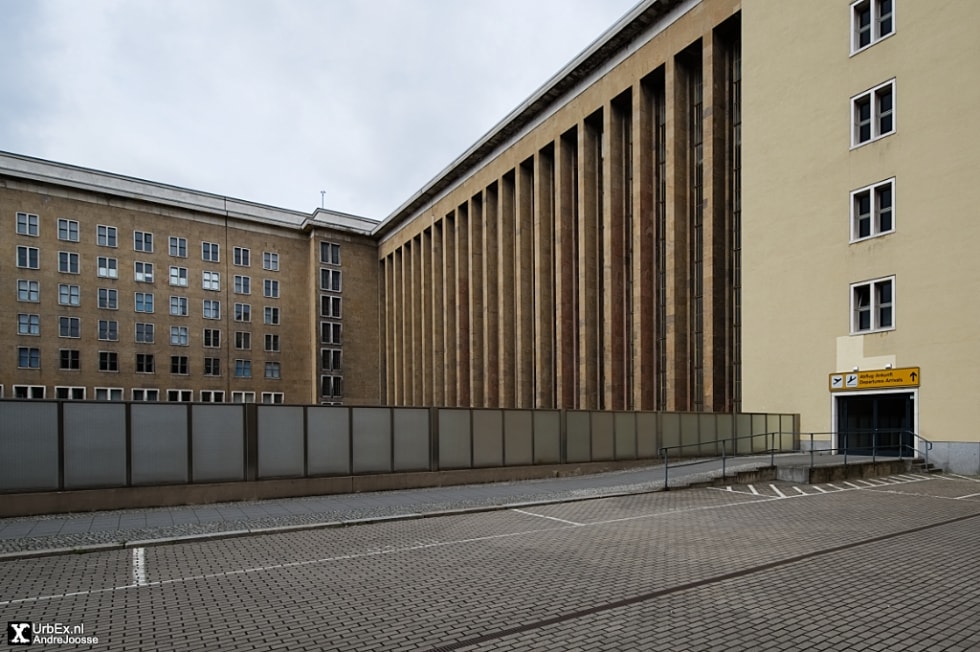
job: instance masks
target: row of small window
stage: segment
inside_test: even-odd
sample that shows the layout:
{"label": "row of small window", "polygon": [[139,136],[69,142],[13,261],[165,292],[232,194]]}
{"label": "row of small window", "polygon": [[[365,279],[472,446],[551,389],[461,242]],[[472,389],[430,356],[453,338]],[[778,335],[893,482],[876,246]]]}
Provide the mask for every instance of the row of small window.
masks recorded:
{"label": "row of small window", "polygon": [[[39,369],[41,365],[41,353],[38,347],[18,347],[18,369]],[[76,349],[59,349],[59,370],[81,370],[81,351]],[[119,372],[119,353],[112,351],[98,351],[98,371]],[[155,354],[140,353],[135,355],[135,372],[140,373],[157,373]],[[189,375],[189,356],[173,355],[170,358],[170,373],[178,375]],[[221,376],[221,359],[216,357],[204,357],[203,376]],[[248,359],[236,359],[234,374],[235,378],[252,378],[252,361]],[[281,362],[264,362],[264,379],[281,379]]]}
{"label": "row of small window", "polygon": [[[19,313],[18,318],[18,335],[40,336],[40,315]],[[81,338],[81,318],[60,316],[59,321],[59,338]],[[98,320],[98,340],[103,341],[119,341],[119,331],[118,320]],[[155,343],[155,324],[138,322],[135,326],[135,342],[140,343]],[[170,344],[176,346],[189,346],[189,328],[184,326],[170,326]],[[216,329],[204,329],[203,342],[204,348],[221,348],[221,331]],[[246,331],[235,331],[235,349],[251,350],[251,333]],[[265,334],[265,352],[280,352],[280,336],[276,334]]]}
{"label": "row of small window", "polygon": [[852,54],[862,50],[893,34],[895,30],[895,17],[893,0],[857,0],[851,4],[851,50]]}
{"label": "row of small window", "polygon": [[[13,385],[13,398],[24,399],[46,399],[46,386],[34,385]],[[55,386],[55,398],[61,400],[86,400],[86,388],[75,386]],[[131,388],[131,401],[144,402],[159,402],[161,398],[161,390],[154,388]],[[95,387],[94,392],[94,400],[109,401],[124,401],[124,388]],[[224,403],[226,394],[224,390],[199,390],[199,403]],[[193,390],[168,389],[165,395],[168,402],[193,402]],[[231,391],[231,403],[256,403],[256,391]],[[261,402],[265,404],[282,404],[284,400],[284,392],[261,392]],[[0,398],[2,398],[2,386],[0,386]]]}

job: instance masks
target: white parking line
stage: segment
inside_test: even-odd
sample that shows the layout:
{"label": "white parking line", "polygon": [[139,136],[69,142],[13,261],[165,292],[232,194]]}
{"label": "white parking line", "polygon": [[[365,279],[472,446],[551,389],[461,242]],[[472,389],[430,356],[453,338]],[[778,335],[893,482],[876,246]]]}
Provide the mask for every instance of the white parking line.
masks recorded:
{"label": "white parking line", "polygon": [[760,495],[759,491],[751,484],[748,484],[747,487],[753,495]]}
{"label": "white parking line", "polygon": [[520,509],[514,508],[511,511],[530,516],[551,520],[573,526],[583,526],[583,523],[576,522],[546,515],[538,514]]}
{"label": "white parking line", "polygon": [[145,557],[145,549],[142,547],[133,548],[132,555],[132,578],[135,586],[148,586],[147,579]]}
{"label": "white parking line", "polygon": [[971,494],[957,497],[954,499],[959,500],[980,496],[980,493],[974,493],[976,494]]}
{"label": "white parking line", "polygon": [[801,495],[808,495],[808,494],[798,487],[794,485],[793,489]]}
{"label": "white parking line", "polygon": [[825,494],[828,493],[827,490],[824,489],[818,485],[817,484],[814,488],[818,491]]}
{"label": "white parking line", "polygon": [[780,497],[782,498],[786,498],[787,497],[779,488],[772,484],[769,484],[770,488]]}

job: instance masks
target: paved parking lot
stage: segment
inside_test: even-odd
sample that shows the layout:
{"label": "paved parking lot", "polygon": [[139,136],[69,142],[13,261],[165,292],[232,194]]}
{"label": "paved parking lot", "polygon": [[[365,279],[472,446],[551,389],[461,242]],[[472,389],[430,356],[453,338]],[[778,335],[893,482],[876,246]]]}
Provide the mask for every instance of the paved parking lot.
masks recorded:
{"label": "paved parking lot", "polygon": [[[980,650],[980,481],[952,476],[901,475],[877,480],[814,486],[770,483],[652,493],[325,529],[0,562],[0,611],[5,621],[75,627],[73,640],[95,636],[99,643],[80,647],[104,650],[781,650]],[[30,649],[78,649],[71,644],[40,646]]]}

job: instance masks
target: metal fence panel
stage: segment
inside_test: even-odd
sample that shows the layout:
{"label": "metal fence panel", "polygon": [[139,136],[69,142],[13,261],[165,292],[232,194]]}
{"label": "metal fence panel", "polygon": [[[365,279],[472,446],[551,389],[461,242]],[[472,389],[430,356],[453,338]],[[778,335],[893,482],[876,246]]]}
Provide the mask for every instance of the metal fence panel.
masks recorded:
{"label": "metal fence panel", "polygon": [[0,475],[0,491],[42,491],[59,489],[58,404],[53,402],[3,401],[0,405],[0,454],[4,458]]}
{"label": "metal fence panel", "polygon": [[393,423],[394,427],[393,442],[394,458],[393,463],[395,471],[426,471],[430,469],[430,413],[428,409],[422,408],[393,408]]}
{"label": "metal fence panel", "polygon": [[532,412],[527,410],[504,410],[503,415],[504,439],[504,464],[508,466],[523,465],[531,465],[537,462],[536,456],[537,452],[534,441],[536,437],[536,424],[532,419]]}
{"label": "metal fence panel", "polygon": [[[533,427],[533,460],[535,464],[556,464],[561,462],[561,413],[557,411],[535,411],[533,412],[524,412]],[[530,419],[533,413],[533,421]]]}
{"label": "metal fence panel", "polygon": [[470,410],[462,409],[440,409],[438,413],[439,417],[439,469],[456,469],[469,468],[471,464],[471,449]]}
{"label": "metal fence panel", "polygon": [[389,408],[358,408],[352,408],[352,433],[353,473],[386,473],[392,471],[391,413]]}
{"label": "metal fence panel", "polygon": [[72,489],[125,486],[127,481],[126,416],[126,405],[122,403],[81,403],[65,402],[63,406],[64,440],[64,489]]}
{"label": "metal fence panel", "polygon": [[206,482],[245,481],[245,436],[244,417],[245,405],[195,405],[191,407],[193,466],[193,482]]}
{"label": "metal fence panel", "polygon": [[591,426],[591,461],[607,461],[616,459],[613,414],[608,412],[598,412],[591,412],[590,422]]}
{"label": "metal fence panel", "polygon": [[473,467],[488,467],[503,466],[504,454],[503,448],[504,444],[503,435],[503,413],[499,410],[484,410],[472,411],[473,443]]}
{"label": "metal fence panel", "polygon": [[304,420],[304,408],[300,406],[266,405],[258,405],[258,479],[270,478],[303,477],[305,473]]}
{"label": "metal fence panel", "polygon": [[629,412],[618,412],[613,414],[614,419],[615,441],[615,455],[617,460],[631,460],[637,458],[637,442],[636,419],[635,413]]}
{"label": "metal fence panel", "polygon": [[590,413],[586,412],[570,411],[566,413],[566,461],[570,463],[581,462],[587,462],[592,459],[591,426]]}
{"label": "metal fence panel", "polygon": [[131,408],[131,468],[133,485],[176,484],[187,483],[189,478],[188,439],[188,407],[183,404],[132,403]]}
{"label": "metal fence panel", "polygon": [[642,459],[646,459],[659,457],[660,439],[658,429],[657,413],[645,412],[636,413],[637,449],[637,456]]}
{"label": "metal fence panel", "polygon": [[312,406],[307,408],[307,422],[308,472],[309,476],[330,475],[347,475],[351,474],[350,417],[350,408],[334,406]]}

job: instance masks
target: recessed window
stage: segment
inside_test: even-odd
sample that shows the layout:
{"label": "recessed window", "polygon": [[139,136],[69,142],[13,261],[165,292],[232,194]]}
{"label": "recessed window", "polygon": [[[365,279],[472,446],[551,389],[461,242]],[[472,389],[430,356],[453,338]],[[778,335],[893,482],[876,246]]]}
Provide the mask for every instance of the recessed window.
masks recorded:
{"label": "recessed window", "polygon": [[155,359],[154,354],[148,354],[138,353],[136,356],[136,371],[139,373],[155,373]]}
{"label": "recessed window", "polygon": [[154,234],[142,231],[134,231],[134,250],[139,252],[152,253],[153,251],[153,235]]}
{"label": "recessed window", "polygon": [[66,338],[80,338],[80,318],[74,317],[63,317],[59,317],[59,337]]}
{"label": "recessed window", "polygon": [[98,225],[97,228],[97,244],[100,246],[113,247],[117,247],[117,227]]}
{"label": "recessed window", "polygon": [[245,359],[235,359],[235,376],[239,378],[251,378],[252,374],[251,369],[251,360]]}
{"label": "recessed window", "polygon": [[893,0],[859,0],[851,5],[852,36],[851,49],[853,53],[863,49],[894,33],[895,29],[894,20],[894,5]]}
{"label": "recessed window", "polygon": [[220,291],[220,273],[206,271],[202,273],[202,288],[205,290]]}
{"label": "recessed window", "polygon": [[36,347],[18,347],[18,368],[40,368],[40,349]]}
{"label": "recessed window", "polygon": [[203,300],[203,319],[220,319],[220,301],[216,300]]}
{"label": "recessed window", "polygon": [[321,375],[321,396],[338,398],[343,396],[343,380],[341,376],[325,375]]}
{"label": "recessed window", "polygon": [[131,393],[133,401],[139,401],[154,402],[159,401],[159,389],[132,388]]}
{"label": "recessed window", "polygon": [[155,328],[153,323],[136,322],[135,327],[135,341],[138,343],[153,343],[155,336]]}
{"label": "recessed window", "polygon": [[340,292],[342,287],[341,284],[341,270],[324,269],[320,269],[320,286],[322,290]]}
{"label": "recessed window", "polygon": [[187,327],[179,326],[172,326],[170,330],[170,344],[174,346],[188,346],[189,342],[189,335]]}
{"label": "recessed window", "polygon": [[280,322],[280,311],[278,307],[268,307],[268,306],[264,308],[264,323],[271,325],[278,325]]}
{"label": "recessed window", "polygon": [[338,345],[342,343],[341,339],[342,333],[342,327],[340,323],[328,322],[321,322],[320,327],[320,339],[321,343]]}
{"label": "recessed window", "polygon": [[241,350],[249,350],[251,347],[251,332],[236,331],[235,336],[235,348]]}
{"label": "recessed window", "polygon": [[80,269],[79,254],[71,252],[59,252],[59,256],[58,269],[60,273],[78,274]]}
{"label": "recessed window", "polygon": [[170,402],[192,402],[193,398],[193,390],[183,390],[171,389],[167,391],[167,400]]}
{"label": "recessed window", "polygon": [[224,403],[224,391],[218,390],[200,390],[200,401],[206,403]]}
{"label": "recessed window", "polygon": [[221,376],[221,369],[220,358],[212,357],[204,357],[204,376]]}
{"label": "recessed window", "polygon": [[250,251],[248,248],[234,247],[234,252],[233,256],[234,260],[234,265],[247,267],[250,266]]}
{"label": "recessed window", "polygon": [[851,285],[852,322],[851,329],[854,334],[894,329],[895,325],[895,303],[894,299],[895,291],[895,277],[890,277]]}
{"label": "recessed window", "polygon": [[206,348],[219,348],[221,341],[221,331],[217,329],[204,329],[203,334],[203,346]]}
{"label": "recessed window", "polygon": [[320,261],[324,264],[340,266],[340,245],[335,243],[321,242]]}
{"label": "recessed window", "polygon": [[37,237],[39,233],[39,215],[19,212],[16,215],[16,232],[21,235]]}
{"label": "recessed window", "polygon": [[265,351],[270,352],[280,352],[280,336],[277,334],[265,334]]}
{"label": "recessed window", "polygon": [[339,319],[342,316],[341,311],[341,297],[337,296],[328,296],[321,296],[320,301],[321,304],[320,313],[322,317]]}
{"label": "recessed window", "polygon": [[188,374],[188,356],[182,356],[176,355],[171,357],[171,374],[184,375]]}
{"label": "recessed window", "polygon": [[281,364],[278,362],[265,362],[265,372],[264,377],[267,379],[281,379]]}
{"label": "recessed window", "polygon": [[339,349],[321,349],[321,367],[323,370],[334,371],[338,371],[342,369],[342,351]]}
{"label": "recessed window", "polygon": [[59,400],[85,400],[85,387],[65,386],[55,386],[55,398]]}
{"label": "recessed window", "polygon": [[284,394],[281,392],[262,392],[261,397],[261,402],[264,404],[282,404],[284,401]]}
{"label": "recessed window", "polygon": [[184,267],[172,266],[169,269],[169,282],[171,286],[188,287],[188,269]]}
{"label": "recessed window", "polygon": [[111,257],[101,257],[97,257],[97,277],[117,279],[118,277],[118,259]]}
{"label": "recessed window", "polygon": [[96,400],[109,401],[123,401],[123,389],[120,388],[95,387],[95,396]]}
{"label": "recessed window", "polygon": [[208,262],[219,262],[219,245],[216,243],[202,242],[202,260]]}
{"label": "recessed window", "polygon": [[894,221],[894,178],[886,181],[851,192],[851,221],[852,227],[851,240],[855,241],[886,234],[894,231],[895,226]]}
{"label": "recessed window", "polygon": [[118,309],[118,290],[107,288],[98,288],[98,305],[100,309],[105,309],[114,310]]}
{"label": "recessed window", "polygon": [[37,247],[19,246],[17,248],[17,267],[31,269],[39,269],[39,250]]}
{"label": "recessed window", "polygon": [[46,394],[46,386],[24,385],[13,385],[14,398],[23,399],[44,399]]}
{"label": "recessed window", "polygon": [[169,255],[174,257],[187,258],[187,238],[170,236],[169,241]]}
{"label": "recessed window", "polygon": [[18,314],[18,335],[31,335],[33,336],[40,335],[40,315],[36,314]]}
{"label": "recessed window", "polygon": [[232,403],[255,403],[255,391],[233,391],[232,394]]}
{"label": "recessed window", "polygon": [[153,293],[147,293],[137,292],[135,295],[135,312],[150,313],[154,313],[154,297]]}
{"label": "recessed window", "polygon": [[[118,371],[118,354],[113,351],[99,351],[99,371],[105,371],[114,372]],[[119,399],[112,399],[115,400],[122,400],[121,395]]]}
{"label": "recessed window", "polygon": [[60,305],[67,305],[76,306],[80,305],[80,286],[72,284],[59,284],[59,297],[58,301]]}
{"label": "recessed window", "polygon": [[63,370],[76,370],[80,369],[80,350],[73,350],[63,349],[59,351],[59,368]]}
{"label": "recessed window", "polygon": [[279,253],[265,252],[263,254],[263,269],[273,271],[279,271]]}
{"label": "recessed window", "polygon": [[241,294],[246,295],[250,294],[250,276],[236,275],[234,278],[234,292],[237,294]]}
{"label": "recessed window", "polygon": [[264,282],[264,296],[267,298],[279,298],[279,280],[265,279]]}
{"label": "recessed window", "polygon": [[153,283],[153,264],[148,262],[137,261],[134,263],[135,281],[146,283]]}
{"label": "recessed window", "polygon": [[188,300],[186,297],[170,296],[170,315],[177,316],[188,316]]}
{"label": "recessed window", "polygon": [[251,322],[251,308],[250,304],[244,303],[236,303],[234,307],[235,311],[234,320],[238,322]]}
{"label": "recessed window", "polygon": [[23,280],[17,280],[17,291],[18,301],[33,302],[39,302],[39,281]]}
{"label": "recessed window", "polygon": [[891,80],[868,91],[852,98],[852,112],[853,116],[852,131],[852,145],[856,147],[876,140],[894,133],[896,127],[895,114],[895,80]]}
{"label": "recessed window", "polygon": [[105,341],[118,341],[118,321],[112,320],[99,320],[99,332],[98,339]]}
{"label": "recessed window", "polygon": [[63,241],[78,242],[79,240],[79,221],[63,218],[58,218],[58,239]]}

